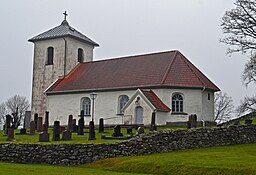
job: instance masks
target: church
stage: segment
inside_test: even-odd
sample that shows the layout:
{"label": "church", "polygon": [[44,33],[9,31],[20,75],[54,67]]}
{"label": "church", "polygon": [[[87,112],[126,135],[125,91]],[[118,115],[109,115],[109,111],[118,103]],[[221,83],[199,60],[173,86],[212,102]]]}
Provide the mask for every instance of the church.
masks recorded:
{"label": "church", "polygon": [[221,90],[212,82],[198,69],[180,52],[176,50],[123,57],[107,59],[98,61],[93,61],[93,52],[94,48],[100,46],[96,42],[89,38],[70,26],[66,18],[66,13],[64,13],[65,17],[60,25],[29,39],[29,41],[34,43],[33,79],[32,86],[32,115],[36,113],[43,117],[46,110],[50,112],[50,126],[56,120],[60,121],[62,125],[66,125],[70,114],[72,114],[77,120],[80,115],[80,110],[84,111],[86,125],[93,119],[97,125],[101,117],[106,124],[142,124],[149,125],[151,121],[151,114],[155,113],[157,125],[164,125],[168,122],[186,122],[190,114],[197,114],[198,120],[209,121],[214,121],[214,93]]}

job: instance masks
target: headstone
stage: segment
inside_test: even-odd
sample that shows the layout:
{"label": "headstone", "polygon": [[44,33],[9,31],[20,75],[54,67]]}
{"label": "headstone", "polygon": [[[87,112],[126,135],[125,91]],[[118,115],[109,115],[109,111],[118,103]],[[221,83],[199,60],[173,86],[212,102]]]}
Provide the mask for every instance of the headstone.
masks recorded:
{"label": "headstone", "polygon": [[104,131],[104,122],[103,118],[100,118],[99,121],[99,133],[103,133]]}
{"label": "headstone", "polygon": [[39,136],[39,142],[49,142],[50,141],[49,137],[49,133],[42,132],[44,133],[40,133]]}
{"label": "headstone", "polygon": [[12,116],[10,115],[6,115],[6,119],[5,128],[5,135],[9,134],[8,133],[8,128],[12,127],[11,126],[11,122]]}
{"label": "headstone", "polygon": [[62,140],[71,140],[72,138],[72,132],[68,130],[64,130],[66,131],[63,131],[62,136]]}
{"label": "headstone", "polygon": [[21,130],[20,128],[20,133],[21,135],[25,135],[26,133],[26,128],[22,128]]}
{"label": "headstone", "polygon": [[45,118],[44,125],[45,123],[48,127],[49,125],[49,111],[45,111]]}
{"label": "headstone", "polygon": [[7,141],[15,141],[14,136],[14,128],[9,128],[7,129],[8,131],[8,136]]}
{"label": "headstone", "polygon": [[76,124],[76,119],[73,119],[72,122],[72,132],[78,132],[78,126]]}
{"label": "headstone", "polygon": [[145,127],[141,126],[137,129],[136,135],[143,134],[144,134],[144,128]]}
{"label": "headstone", "polygon": [[43,133],[48,133],[48,125],[45,123],[44,122],[42,129]]}
{"label": "headstone", "polygon": [[191,126],[192,128],[196,128],[197,126],[197,116],[195,113],[193,116],[192,114],[191,121]]}
{"label": "headstone", "polygon": [[84,110],[81,110],[79,122],[78,120],[78,135],[84,135]]}
{"label": "headstone", "polygon": [[67,129],[68,131],[72,132],[72,125],[73,119],[73,115],[69,115],[68,120],[68,125]]}
{"label": "headstone", "polygon": [[53,134],[53,141],[59,141],[60,139],[60,121],[54,121]]}
{"label": "headstone", "polygon": [[31,111],[25,111],[24,124],[24,128],[26,128],[26,129],[30,128],[31,115]]}
{"label": "headstone", "polygon": [[33,122],[32,120],[30,123],[30,135],[34,135],[35,133],[35,128],[36,130],[35,124],[34,120]]}
{"label": "headstone", "polygon": [[127,134],[132,134],[132,127],[128,127],[127,130]]}
{"label": "headstone", "polygon": [[89,136],[88,140],[96,140],[95,136],[95,132],[94,123],[95,122],[91,121],[89,123]]}
{"label": "headstone", "polygon": [[38,132],[42,132],[43,130],[42,125],[43,127],[43,118],[42,117],[38,117],[37,126],[37,130]]}
{"label": "headstone", "polygon": [[154,112],[152,112],[151,120],[150,131],[152,131],[156,130],[155,117],[156,113]]}
{"label": "headstone", "polygon": [[38,114],[36,113],[35,112],[34,116],[35,128],[36,126],[35,130],[37,130],[37,126],[38,118]]}
{"label": "headstone", "polygon": [[119,137],[124,135],[121,133],[121,129],[120,125],[116,125],[114,128],[114,133],[111,135],[114,137]]}

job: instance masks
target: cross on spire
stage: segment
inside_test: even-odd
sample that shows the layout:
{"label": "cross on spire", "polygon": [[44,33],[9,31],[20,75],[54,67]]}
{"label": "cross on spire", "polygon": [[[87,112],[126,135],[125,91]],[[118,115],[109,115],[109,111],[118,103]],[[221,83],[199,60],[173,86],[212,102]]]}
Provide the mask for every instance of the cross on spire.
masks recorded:
{"label": "cross on spire", "polygon": [[66,18],[68,15],[66,11],[62,14],[64,15],[64,20],[66,20]]}

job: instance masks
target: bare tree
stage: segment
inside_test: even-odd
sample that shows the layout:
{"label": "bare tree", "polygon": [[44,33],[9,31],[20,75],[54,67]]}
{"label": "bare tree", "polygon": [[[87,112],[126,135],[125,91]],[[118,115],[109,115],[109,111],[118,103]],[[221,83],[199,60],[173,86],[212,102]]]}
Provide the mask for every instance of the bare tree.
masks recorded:
{"label": "bare tree", "polygon": [[[228,11],[225,14],[222,18],[221,25],[224,34],[224,38],[219,40],[229,46],[227,53],[230,54],[236,52],[246,53],[249,59],[245,66],[242,76],[243,83],[247,86],[251,83],[256,83],[256,0],[236,0],[234,4],[235,8]],[[246,97],[242,100],[238,110],[240,114],[248,111],[253,112],[256,108],[256,95],[251,97]]]}
{"label": "bare tree", "polygon": [[245,66],[242,76],[243,81],[246,86],[247,86],[251,83],[256,83],[256,56],[255,54],[251,56],[250,57],[249,61],[245,64]]}
{"label": "bare tree", "polygon": [[225,121],[227,121],[231,119],[231,116],[234,111],[234,107],[232,97],[230,97],[226,94],[228,93],[218,92],[216,93],[215,94],[214,102],[215,110],[215,121],[219,123],[221,123]]}
{"label": "bare tree", "polygon": [[6,106],[4,102],[3,101],[0,105],[0,123],[3,124],[5,123],[5,116],[8,114]]}
{"label": "bare tree", "polygon": [[256,50],[256,1],[254,0],[236,0],[236,2],[234,3],[236,7],[226,12],[224,16],[222,17],[221,26],[222,29],[225,37],[220,40],[222,42],[230,46],[227,52],[227,53],[240,52],[245,53],[254,54]]}
{"label": "bare tree", "polygon": [[248,113],[246,112],[251,113],[256,112],[256,95],[255,95],[251,97],[244,97],[244,98],[241,102],[237,109],[239,113],[239,114]]}
{"label": "bare tree", "polygon": [[2,123],[5,122],[5,116],[8,114],[12,114],[13,119],[12,120],[12,127],[16,128],[20,125],[23,118],[25,114],[25,111],[30,107],[29,102],[26,98],[26,97],[21,96],[17,95],[14,95],[14,96],[8,99],[7,100],[7,101],[0,104],[0,119]]}

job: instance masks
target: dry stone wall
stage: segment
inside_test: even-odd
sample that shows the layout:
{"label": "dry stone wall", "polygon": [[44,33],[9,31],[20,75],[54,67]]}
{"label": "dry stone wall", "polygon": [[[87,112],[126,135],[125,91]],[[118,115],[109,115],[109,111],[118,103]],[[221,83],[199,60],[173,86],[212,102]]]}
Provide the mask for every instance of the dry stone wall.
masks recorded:
{"label": "dry stone wall", "polygon": [[185,130],[169,130],[157,131],[137,136],[129,140],[120,143],[102,144],[54,144],[50,145],[32,144],[0,144],[0,161],[23,163],[39,163],[54,164],[73,165],[89,163],[100,159],[114,157],[123,156],[142,155],[161,152],[167,152],[184,149],[208,147],[215,146],[239,144],[256,142],[256,125],[249,125],[247,126],[235,126],[211,128],[204,128]]}

